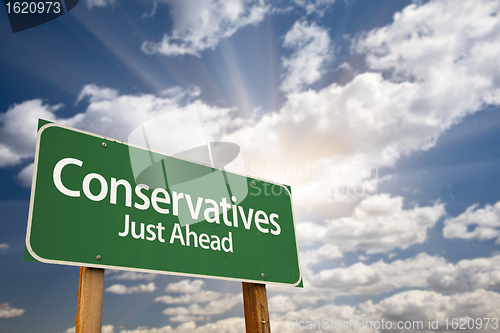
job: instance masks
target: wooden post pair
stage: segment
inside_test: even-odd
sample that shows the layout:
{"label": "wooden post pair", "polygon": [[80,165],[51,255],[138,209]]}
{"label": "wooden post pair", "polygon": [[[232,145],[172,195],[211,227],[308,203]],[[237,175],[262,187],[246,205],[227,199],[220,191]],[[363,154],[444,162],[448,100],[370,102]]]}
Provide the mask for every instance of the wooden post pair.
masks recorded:
{"label": "wooden post pair", "polygon": [[[75,331],[78,333],[100,333],[102,325],[102,312],[103,298],[104,276],[104,269],[84,267],[80,267],[79,287]],[[246,333],[271,333],[267,298],[266,287],[264,284],[247,283],[242,282]]]}

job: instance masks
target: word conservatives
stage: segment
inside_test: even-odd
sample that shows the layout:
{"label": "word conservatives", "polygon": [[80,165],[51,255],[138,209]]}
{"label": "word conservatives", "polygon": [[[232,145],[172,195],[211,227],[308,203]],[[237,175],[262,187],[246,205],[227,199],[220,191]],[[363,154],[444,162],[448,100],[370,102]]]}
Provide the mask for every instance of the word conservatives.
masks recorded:
{"label": "word conservatives", "polygon": [[[95,202],[102,201],[108,198],[110,204],[117,205],[117,196],[124,197],[124,206],[141,211],[152,210],[161,215],[170,215],[179,217],[179,211],[189,211],[188,216],[182,216],[182,220],[186,227],[184,235],[179,223],[174,224],[169,240],[170,244],[177,242],[184,246],[191,246],[220,251],[233,252],[232,237],[231,231],[222,240],[216,235],[209,235],[202,233],[198,235],[193,231],[189,231],[189,225],[200,221],[202,216],[207,223],[223,225],[227,227],[249,230],[254,226],[260,233],[278,236],[281,232],[281,228],[278,222],[279,215],[275,213],[268,214],[264,211],[251,208],[246,209],[235,204],[237,200],[235,196],[231,197],[232,203],[224,197],[218,202],[214,199],[198,197],[193,199],[190,194],[172,191],[170,192],[163,188],[156,188],[150,191],[149,186],[142,184],[137,184],[133,192],[130,182],[124,179],[117,179],[112,177],[108,180],[100,174],[91,172],[86,174],[81,181],[81,188],[70,188],[62,182],[63,169],[66,178],[76,166],[83,168],[83,161],[73,158],[62,158],[55,166],[53,170],[53,182],[59,192],[69,197],[81,197],[82,193],[88,199]],[[166,228],[161,223],[153,224],[137,223],[131,220],[128,214],[125,214],[125,222],[122,231],[118,232],[118,236],[123,237],[131,236],[135,239],[164,242],[166,241],[163,232]]]}

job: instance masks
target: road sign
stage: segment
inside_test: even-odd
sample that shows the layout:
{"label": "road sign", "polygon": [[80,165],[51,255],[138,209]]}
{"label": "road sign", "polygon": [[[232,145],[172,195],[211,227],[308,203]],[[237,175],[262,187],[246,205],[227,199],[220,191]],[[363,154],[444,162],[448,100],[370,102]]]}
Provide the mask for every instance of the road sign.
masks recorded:
{"label": "road sign", "polygon": [[[52,123],[39,127],[26,242],[27,251],[35,260],[47,263],[226,279],[258,283],[270,283],[297,286],[301,281],[290,191],[287,186],[241,175],[213,167],[166,155],[119,141]],[[134,176],[139,156],[147,167],[141,174]]]}

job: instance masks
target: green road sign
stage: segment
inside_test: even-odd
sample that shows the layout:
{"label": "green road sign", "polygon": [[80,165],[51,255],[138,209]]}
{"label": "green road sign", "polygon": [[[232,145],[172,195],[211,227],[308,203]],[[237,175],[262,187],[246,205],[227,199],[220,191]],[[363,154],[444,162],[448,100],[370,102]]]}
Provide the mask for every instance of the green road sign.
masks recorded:
{"label": "green road sign", "polygon": [[290,192],[286,186],[244,176],[213,167],[162,154],[104,137],[51,123],[39,127],[26,242],[27,253],[37,261],[48,263],[226,279],[258,283],[270,283],[298,286],[301,280]]}

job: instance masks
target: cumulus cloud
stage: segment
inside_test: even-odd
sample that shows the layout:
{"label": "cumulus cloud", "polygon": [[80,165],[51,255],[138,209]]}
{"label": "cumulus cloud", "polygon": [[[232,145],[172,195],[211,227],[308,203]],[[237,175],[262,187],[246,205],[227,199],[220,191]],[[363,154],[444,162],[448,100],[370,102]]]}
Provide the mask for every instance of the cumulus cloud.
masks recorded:
{"label": "cumulus cloud", "polygon": [[307,291],[300,291],[272,288],[271,290],[279,290],[283,293],[288,293],[295,304],[316,303],[320,300],[329,301],[340,295],[372,295],[389,292],[406,288],[420,288],[429,289],[441,293],[459,293],[472,291],[480,289],[500,289],[500,255],[487,258],[478,258],[470,260],[462,260],[456,263],[451,263],[442,257],[421,253],[416,256],[408,259],[389,262],[381,260],[370,264],[359,262],[347,267],[327,268],[321,268],[314,270],[309,268],[303,269],[304,279],[307,283]]}
{"label": "cumulus cloud", "polygon": [[34,168],[34,163],[31,163],[24,167],[21,171],[16,177],[17,180],[21,186],[26,187],[30,187],[32,183],[32,180]]}
{"label": "cumulus cloud", "polygon": [[[469,96],[461,97],[462,101],[467,102],[464,106],[462,112],[477,108],[479,102],[498,103],[498,83],[494,79],[500,70],[489,62],[498,53],[499,37],[499,23],[497,15],[500,5],[495,1],[486,0],[474,1],[464,1],[460,7],[450,0],[438,0],[419,5],[415,3],[407,7],[401,12],[394,15],[394,21],[391,25],[371,31],[361,38],[357,46],[358,51],[365,54],[368,65],[375,70],[391,71],[391,79],[397,82],[402,80],[418,82],[425,87],[439,87],[439,83],[454,82],[453,87],[459,91],[450,91],[453,95],[447,97],[453,107],[458,104],[452,101],[454,96],[460,96],[461,92],[469,88]],[[449,88],[442,87],[443,91],[434,91],[436,98]],[[453,110],[445,110],[446,103],[441,111],[449,114]],[[436,111],[435,117],[440,118],[441,114]],[[447,103],[442,96],[438,100]],[[436,75],[435,69],[439,69],[439,75]],[[459,81],[451,81],[454,77]]]}
{"label": "cumulus cloud", "polygon": [[0,250],[6,250],[10,247],[7,243],[4,243],[0,244]]}
{"label": "cumulus cloud", "polygon": [[20,309],[14,308],[9,305],[9,303],[1,303],[0,306],[0,318],[10,318],[20,316],[26,311],[24,309]]}
{"label": "cumulus cloud", "polygon": [[0,114],[0,167],[12,166],[20,163],[25,159],[32,158],[35,151],[36,133],[38,118],[49,120],[56,120],[55,112],[63,106],[62,104],[54,105],[49,105],[39,99],[35,99],[12,105],[5,113]]}
{"label": "cumulus cloud", "polygon": [[[239,144],[246,160],[255,162],[254,174],[269,166],[286,166],[298,169],[308,163],[319,168],[335,166],[339,169],[354,165],[384,167],[392,167],[400,157],[416,151],[432,147],[441,134],[466,116],[482,109],[486,105],[497,105],[499,101],[499,85],[500,69],[494,66],[499,49],[497,3],[485,1],[464,1],[463,6],[456,6],[453,1],[442,0],[412,4],[396,16],[392,24],[359,36],[353,49],[366,57],[367,72],[356,75],[351,82],[341,85],[334,83],[317,91],[311,90],[289,93],[283,107],[276,112],[257,115],[251,120],[224,118],[229,112],[198,103],[219,115],[219,125],[215,121],[212,133],[219,133],[219,139]],[[120,139],[118,132],[130,131],[132,119],[135,124],[155,113],[161,107],[179,106],[179,98],[148,95],[119,95],[103,88],[95,89],[87,87],[82,90],[85,97],[89,97],[90,104],[86,112],[67,121],[75,126]],[[294,186],[298,205],[315,209],[340,198],[331,193],[339,179],[331,176],[319,177],[313,174],[297,179],[285,174],[274,179]],[[15,133],[5,141],[6,129],[22,126],[5,126],[6,119],[2,119],[0,155],[0,166],[13,165],[32,155],[32,145],[23,150],[14,145]],[[362,186],[362,195],[375,190],[378,179],[365,183],[366,176],[359,175],[350,183]],[[231,132],[220,129],[231,124]],[[53,115],[46,105],[41,109]],[[29,103],[38,103],[38,110],[43,103],[35,100]],[[197,5],[200,11],[207,10],[203,5]],[[18,142],[30,142],[26,136]],[[216,6],[211,1],[207,7]],[[312,27],[301,22],[302,27]],[[224,3],[224,8],[232,7]]]}
{"label": "cumulus cloud", "polygon": [[310,24],[304,21],[295,23],[290,31],[285,36],[283,45],[287,48],[292,49],[292,54],[288,57],[282,58],[282,65],[285,71],[280,89],[287,93],[300,91],[309,85],[319,80],[322,74],[322,68],[327,61],[333,59],[333,55],[331,49],[331,41],[327,30],[318,26],[314,23]]}
{"label": "cumulus cloud", "polygon": [[296,309],[296,305],[294,301],[291,297],[282,295],[279,295],[269,298],[268,305],[269,303],[269,309],[270,313],[276,312],[280,313],[281,312],[287,312],[292,311]]}
{"label": "cumulus cloud", "polygon": [[161,302],[167,304],[183,304],[202,303],[211,301],[219,299],[221,295],[219,292],[202,290],[197,292],[188,294],[184,294],[180,296],[176,297],[168,295],[157,297],[154,302]]}
{"label": "cumulus cloud", "polygon": [[227,1],[215,0],[193,1],[178,1],[164,0],[170,7],[170,11],[174,26],[170,34],[165,33],[161,41],[147,41],[143,43],[142,50],[149,54],[157,53],[169,56],[176,56],[188,54],[199,56],[200,51],[207,49],[214,49],[222,39],[230,37],[239,29],[245,26],[258,23],[262,20],[269,9],[262,0],[235,0]]}
{"label": "cumulus cloud", "polygon": [[404,260],[397,260],[391,263],[387,263],[381,260],[370,265],[362,263],[357,263],[349,267],[322,270],[308,278],[309,283],[317,287],[327,289],[338,295],[343,294],[376,294],[393,290],[405,287],[426,287],[428,284],[427,279],[433,269],[437,266],[446,264],[446,260],[442,258],[428,255],[424,253],[412,258]]}
{"label": "cumulus cloud", "polygon": [[[334,83],[318,91],[309,90],[287,94],[287,101],[279,111],[256,116],[252,120],[233,119],[226,117],[230,111],[211,107],[199,101],[200,106],[218,115],[211,133],[219,133],[219,138],[239,144],[247,160],[256,162],[261,168],[254,168],[256,173],[268,166],[302,167],[306,161],[318,167],[370,166],[383,167],[392,166],[401,156],[432,147],[441,134],[469,114],[479,111],[487,104],[498,105],[498,78],[500,69],[493,66],[499,49],[497,3],[485,1],[464,1],[464,6],[457,6],[451,1],[443,0],[411,5],[395,16],[394,22],[387,26],[362,35],[356,41],[354,50],[365,56],[369,71],[356,75],[352,81],[342,86]],[[78,100],[88,99],[90,105],[85,112],[69,119],[56,119],[69,125],[123,140],[132,128],[155,115],[161,110],[178,108],[187,92],[177,91],[175,96],[135,95],[121,95],[112,89],[89,85],[83,88]],[[60,105],[50,106],[39,100],[32,100],[11,107],[0,119],[0,166],[14,165],[33,156],[34,129],[37,117],[53,119]],[[299,205],[323,207],[333,199],[329,193],[313,197],[311,193],[331,190],[336,178],[310,175],[298,180],[283,176],[275,180],[301,187],[294,194]],[[245,21],[238,18],[241,2],[235,2],[235,10],[231,5],[212,2],[194,5],[190,2],[179,2],[174,6],[179,6],[179,31],[187,29],[199,19],[187,9],[194,7],[195,13],[207,11],[208,22],[218,5],[235,13],[237,23]],[[369,183],[362,183],[363,188],[372,191],[376,188],[376,180]],[[298,23],[297,27],[317,31],[317,26]],[[354,186],[367,178],[360,175],[353,182]],[[261,3],[254,3],[255,8],[266,8]],[[220,130],[231,123],[231,131]],[[25,130],[27,135],[20,135],[18,129]]]}
{"label": "cumulus cloud", "polygon": [[[101,333],[114,333],[114,326],[112,325],[103,325],[101,329]],[[71,327],[73,328],[69,328],[63,333],[75,333],[76,330],[75,327]]]}
{"label": "cumulus cloud", "polygon": [[[237,304],[242,302],[242,294],[234,295],[229,293],[224,295],[218,292],[202,290],[204,281],[200,280],[193,280],[187,279],[174,283],[170,283],[166,288],[166,292],[177,293],[184,293],[179,296],[164,295],[156,298],[154,302],[161,302],[167,304],[191,304],[188,306],[171,307],[164,310],[163,314],[170,316],[170,320],[174,322],[193,322],[197,321],[208,320],[210,315],[220,315],[232,309]],[[198,303],[207,303],[201,307]]]}
{"label": "cumulus cloud", "polygon": [[334,4],[336,0],[294,0],[295,4],[299,6],[304,8],[306,11],[307,15],[316,14],[322,16],[327,9],[332,5]]}
{"label": "cumulus cloud", "polygon": [[[119,140],[126,141],[131,131],[141,124],[150,119],[166,112],[180,108],[188,100],[193,97],[192,93],[197,93],[190,90],[177,90],[167,95],[158,94],[158,95],[145,94],[131,95],[120,95],[116,90],[104,87],[98,87],[94,85],[85,85],[78,98],[80,100],[88,100],[89,104],[85,112],[68,119],[57,119],[58,122],[74,127],[84,129],[92,129],[91,132],[104,135]],[[203,104],[199,106],[203,109]]]}
{"label": "cumulus cloud", "polygon": [[203,287],[204,281],[202,280],[193,280],[185,279],[187,280],[182,280],[176,283],[172,283],[168,284],[165,290],[166,292],[179,293],[195,293],[200,292],[202,285]]}
{"label": "cumulus cloud", "polygon": [[144,293],[145,292],[150,293],[156,290],[156,288],[154,282],[152,282],[148,284],[141,284],[136,286],[128,287],[124,285],[118,284],[113,285],[104,290],[111,293],[120,294]]}
{"label": "cumulus cloud", "polygon": [[103,327],[102,325],[101,333],[114,333],[114,329],[113,325],[104,325]]}
{"label": "cumulus cloud", "polygon": [[[493,205],[487,205],[483,208],[478,208],[478,204],[469,206],[465,212],[456,217],[447,218],[444,223],[443,234],[445,238],[460,238],[470,240],[479,240],[481,241],[489,239],[498,238],[496,243],[500,243],[500,228],[500,201]],[[473,226],[472,230],[468,229]]]}
{"label": "cumulus cloud", "polygon": [[[392,82],[402,82],[413,83],[416,89],[411,108],[415,112],[427,109],[424,120],[426,124],[441,130],[448,128],[465,116],[481,109],[484,104],[498,104],[500,100],[499,82],[496,78],[500,74],[500,70],[491,63],[498,53],[500,46],[498,13],[500,6],[497,2],[488,0],[478,1],[464,1],[460,7],[453,0],[430,1],[423,5],[412,4],[394,16],[394,22],[390,25],[370,32],[361,38],[356,49],[365,55],[369,69],[386,72]],[[429,141],[429,146],[435,143],[436,137]]]}
{"label": "cumulus cloud", "polygon": [[[357,318],[361,313],[353,306],[337,305],[329,304],[320,307],[312,308],[306,308],[289,312],[285,314],[271,314],[270,323],[271,321],[271,331],[276,332],[295,332],[299,330],[298,322],[302,320],[301,328],[305,331],[306,321],[318,321],[320,326],[323,318],[330,319],[330,318],[336,321],[349,321],[350,318]],[[346,332],[349,330],[345,330],[340,327],[340,329],[334,329],[338,332]],[[361,329],[355,331],[364,333],[368,331]],[[318,329],[318,325],[317,323],[316,329]]]}
{"label": "cumulus cloud", "polygon": [[[500,69],[494,65],[500,49],[498,3],[490,1],[466,1],[459,7],[452,1],[439,0],[422,3],[414,3],[395,16],[393,23],[359,36],[352,50],[366,59],[367,71],[357,75],[345,85],[332,84],[318,91],[308,90],[288,94],[286,102],[278,112],[264,115],[251,124],[228,135],[225,139],[239,144],[249,159],[260,163],[262,172],[265,167],[279,165],[298,168],[309,162],[319,167],[359,165],[363,166],[390,167],[402,156],[433,147],[440,135],[465,117],[483,109],[485,105],[498,105],[500,100]],[[304,187],[294,192],[301,205],[324,206],[330,197],[325,191],[333,185],[331,178],[308,176],[302,180]],[[282,177],[278,180],[295,185],[298,181]],[[319,197],[311,193],[323,193]]]}
{"label": "cumulus cloud", "polygon": [[[311,266],[325,260],[331,260],[343,257],[343,255],[338,246],[328,243],[323,245],[316,249],[307,250],[300,253],[300,262],[303,268],[307,269]],[[300,236],[301,231],[299,231]]]}
{"label": "cumulus cloud", "polygon": [[443,257],[421,253],[415,257],[387,262],[380,260],[371,264],[359,262],[347,267],[325,268],[329,265],[324,262],[314,269],[302,267],[306,289],[293,289],[270,285],[268,290],[275,298],[272,303],[276,312],[283,313],[287,311],[291,317],[292,307],[297,311],[301,309],[313,309],[317,305],[332,302],[337,297],[343,295],[374,295],[416,288],[444,294],[453,294],[500,288],[500,255],[493,256],[488,258],[478,258],[470,260],[462,260],[456,263],[451,263]]}
{"label": "cumulus cloud", "polygon": [[113,0],[87,0],[86,3],[89,10],[90,10],[94,7],[106,8],[109,4],[110,5],[114,4],[115,1]]}
{"label": "cumulus cloud", "polygon": [[77,98],[76,103],[77,104],[81,101],[86,98],[92,103],[107,101],[113,100],[119,97],[118,91],[117,90],[105,87],[101,87],[91,84],[83,87],[79,94]]}
{"label": "cumulus cloud", "polygon": [[[381,320],[392,322],[392,332],[407,332],[417,330],[417,326],[413,330],[397,329],[397,324],[400,320],[404,326],[406,320],[410,325],[420,325],[418,331],[431,332],[437,331],[428,328],[429,317],[433,320],[439,319],[439,330],[446,331],[444,319],[448,318],[448,331],[451,331],[451,318],[497,318],[500,314],[499,308],[500,302],[500,294],[490,291],[481,290],[451,295],[444,295],[431,291],[413,290],[402,292],[386,298],[377,303],[370,300],[355,306],[328,304],[318,307],[309,307],[285,313],[277,313],[271,314],[271,322],[272,330],[285,333],[297,331],[298,322],[302,321],[302,327],[306,326],[308,320],[313,323],[328,325],[326,330],[334,330],[340,332],[350,332],[354,330],[365,333],[379,332],[384,330],[373,328],[381,324]],[[493,332],[491,319],[488,329],[485,329],[486,320],[484,320],[481,329],[467,331],[481,332],[488,331]],[[356,325],[359,319],[360,325],[352,327],[348,324]],[[342,323],[347,322],[342,329]],[[371,328],[367,321],[371,322]]]}
{"label": "cumulus cloud", "polygon": [[235,295],[228,293],[222,298],[208,302],[204,307],[197,304],[192,304],[187,307],[174,307],[168,308],[163,311],[163,314],[171,316],[170,321],[193,321],[206,320],[211,315],[220,315],[232,309],[233,307],[242,302],[242,294]]}
{"label": "cumulus cloud", "polygon": [[[150,281],[156,278],[158,274],[143,273],[128,271],[119,272],[117,271],[106,270],[106,274],[111,274],[110,280],[132,280],[130,281],[141,280]],[[113,273],[108,273],[108,272],[112,272]]]}
{"label": "cumulus cloud", "polygon": [[[451,295],[444,295],[430,291],[413,290],[400,293],[385,299],[375,305],[371,300],[359,306],[365,314],[372,318],[384,318],[391,321],[423,321],[426,329],[428,327],[428,318],[439,319],[439,329],[443,330],[446,328],[444,319],[448,318],[449,330],[451,327],[451,322],[452,318],[497,318],[500,314],[500,294],[490,291],[481,290],[470,292]],[[486,320],[481,328],[467,331],[482,332],[493,329],[491,321],[489,328],[485,329]]]}
{"label": "cumulus cloud", "polygon": [[197,326],[193,321],[183,323],[175,328],[168,325],[160,328],[139,328],[132,330],[121,330],[120,333],[239,333],[245,331],[244,320],[243,318],[228,318],[213,323],[209,323],[201,326]]}
{"label": "cumulus cloud", "polygon": [[500,263],[500,256],[497,255],[490,258],[478,258],[470,260],[462,260],[455,264],[450,264],[442,265],[431,270],[427,280],[431,289],[446,293],[470,291],[477,289],[500,289],[500,269],[498,268]]}
{"label": "cumulus cloud", "polygon": [[403,209],[403,197],[391,197],[386,194],[379,194],[367,198],[360,202],[351,216],[328,220],[323,224],[308,222],[302,223],[297,226],[299,240],[308,243],[318,242],[325,243],[332,243],[342,251],[348,251],[363,250],[367,253],[388,252],[396,248],[406,249],[409,245],[425,242],[427,235],[427,230],[433,227],[440,217],[445,214],[444,205],[436,203],[432,206],[422,207],[416,206],[410,209]]}

